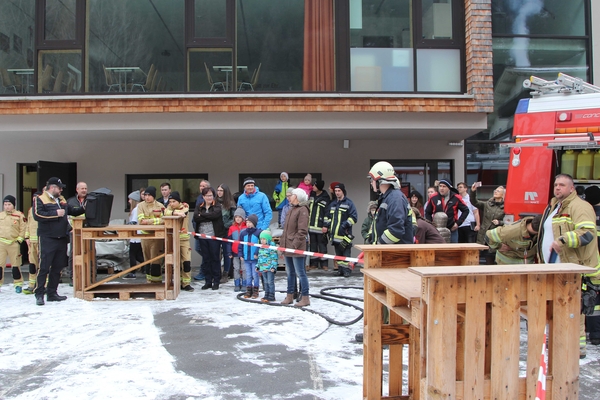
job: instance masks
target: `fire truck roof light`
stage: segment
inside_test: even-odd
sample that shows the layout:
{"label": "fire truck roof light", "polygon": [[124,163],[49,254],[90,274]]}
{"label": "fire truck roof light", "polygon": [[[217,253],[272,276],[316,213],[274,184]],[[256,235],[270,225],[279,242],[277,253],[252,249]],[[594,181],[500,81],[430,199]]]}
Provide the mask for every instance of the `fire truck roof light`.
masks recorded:
{"label": "fire truck roof light", "polygon": [[529,104],[529,100],[531,99],[526,98],[524,99],[519,100],[515,113],[516,114],[526,113],[528,112]]}

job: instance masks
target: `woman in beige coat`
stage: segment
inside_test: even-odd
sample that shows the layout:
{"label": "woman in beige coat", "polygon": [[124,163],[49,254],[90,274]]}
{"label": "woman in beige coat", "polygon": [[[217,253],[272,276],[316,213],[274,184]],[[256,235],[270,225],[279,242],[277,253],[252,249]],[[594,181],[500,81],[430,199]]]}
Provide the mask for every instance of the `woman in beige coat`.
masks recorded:
{"label": "woman in beige coat", "polygon": [[[289,199],[290,207],[285,219],[282,235],[280,239],[280,247],[302,251],[306,251],[309,220],[308,195],[301,189],[294,189]],[[301,307],[310,305],[309,294],[309,285],[305,268],[305,255],[291,252],[285,252],[284,256],[286,264],[287,278],[288,283],[287,288],[287,296],[280,304],[292,304],[293,300],[293,295],[296,282],[296,275],[300,280],[301,294],[295,306]]]}

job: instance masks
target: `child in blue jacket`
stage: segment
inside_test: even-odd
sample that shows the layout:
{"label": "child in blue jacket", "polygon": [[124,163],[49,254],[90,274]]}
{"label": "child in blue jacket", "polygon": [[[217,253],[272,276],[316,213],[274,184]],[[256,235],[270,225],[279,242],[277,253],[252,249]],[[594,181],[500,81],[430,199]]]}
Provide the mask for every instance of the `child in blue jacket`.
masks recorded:
{"label": "child in blue jacket", "polygon": [[[259,286],[259,275],[256,269],[259,248],[252,246],[240,243],[238,250],[238,254],[245,267],[246,291],[243,298],[258,298]],[[246,229],[240,233],[240,242],[260,243],[260,236],[261,230],[257,229],[258,217],[256,214],[252,214],[247,217],[246,224]]]}

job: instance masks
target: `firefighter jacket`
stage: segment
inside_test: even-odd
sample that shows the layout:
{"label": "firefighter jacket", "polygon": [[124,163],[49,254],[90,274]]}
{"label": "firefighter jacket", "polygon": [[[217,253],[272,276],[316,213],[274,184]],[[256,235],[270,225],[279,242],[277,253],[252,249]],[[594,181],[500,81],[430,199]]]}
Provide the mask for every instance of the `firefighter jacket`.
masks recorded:
{"label": "firefighter jacket", "polygon": [[[447,203],[444,197],[439,194],[431,197],[427,202],[425,209],[425,218],[430,221],[433,221],[433,215],[437,212],[444,212],[448,217],[447,224],[447,228],[451,229],[455,223],[459,226],[462,224],[470,212],[468,206],[464,203],[460,197],[452,192],[450,192]],[[458,217],[459,213],[460,210],[460,217]]]}
{"label": "firefighter jacket", "polygon": [[38,238],[37,234],[38,224],[36,220],[34,219],[33,214],[33,207],[29,209],[27,218],[25,235],[25,239],[29,239],[31,242],[36,243],[38,242]]}
{"label": "firefighter jacket", "polygon": [[337,200],[337,198],[331,202],[324,218],[324,227],[328,228],[328,233],[332,243],[340,243],[345,236],[352,234],[352,225],[357,224],[358,216],[356,208],[353,202],[345,196],[342,200]]}
{"label": "firefighter jacket", "polygon": [[373,222],[372,243],[377,244],[410,244],[414,243],[413,221],[412,210],[404,194],[398,189],[391,188],[381,195],[376,213]]}
{"label": "firefighter jacket", "polygon": [[16,209],[10,212],[4,211],[0,212],[0,242],[7,244],[11,244],[15,241],[21,242],[25,239],[26,227],[26,220],[24,214]]}
{"label": "firefighter jacket", "polygon": [[[155,200],[154,202],[150,203],[144,201],[138,204],[138,222],[141,226],[141,221],[145,219],[150,219],[153,225],[162,225],[163,223],[162,217],[164,213],[165,208],[163,204]],[[150,233],[142,230],[141,232],[144,234]]]}
{"label": "firefighter jacket", "polygon": [[189,210],[189,206],[186,202],[181,202],[179,208],[174,209],[169,206],[165,209],[164,214],[166,216],[173,216],[175,211],[182,211],[186,214],[182,221],[182,225],[180,229],[180,240],[190,240],[191,235],[188,230],[189,222],[189,215],[188,217]]}
{"label": "firefighter jacket", "polygon": [[[512,224],[498,227],[487,231],[486,236],[489,247],[496,250],[496,262],[499,264],[531,264],[535,262],[535,258],[537,251],[537,235],[531,236],[527,229],[527,224],[531,222],[534,217],[526,217]],[[503,244],[507,245],[511,250],[504,251],[500,250]]]}
{"label": "firefighter jacket", "polygon": [[[78,206],[72,206],[67,203],[63,196],[54,197],[47,191],[35,198],[33,217],[38,223],[38,237],[45,237],[60,238],[67,237],[71,228],[68,221],[68,216],[78,216],[85,212],[85,208]],[[58,209],[64,209],[66,214],[60,218],[57,214]]]}
{"label": "firefighter jacket", "polygon": [[[564,263],[569,262],[594,268],[596,272],[584,275],[596,280],[600,279],[600,272],[595,213],[591,205],[578,197],[574,190],[567,198],[563,200],[558,211],[552,219],[553,238],[563,244],[558,254],[560,261]],[[548,217],[559,205],[558,200],[554,197],[545,209],[540,227],[539,237],[544,238],[544,222]],[[540,262],[545,263],[550,261],[544,259],[540,240],[538,247],[538,255]]]}
{"label": "firefighter jacket", "polygon": [[323,234],[322,229],[324,222],[325,214],[329,205],[331,200],[328,194],[324,190],[319,194],[313,191],[309,199],[309,208],[310,212],[309,227],[309,232],[312,233]]}
{"label": "firefighter jacket", "polygon": [[[505,215],[504,208],[504,201],[496,202],[493,197],[486,201],[480,201],[477,199],[476,192],[470,190],[470,200],[472,204],[480,209],[480,229],[477,235],[477,243],[481,244],[485,244],[485,236],[487,231],[503,225],[503,220]],[[491,222],[495,219],[499,221],[499,225],[496,225]]]}

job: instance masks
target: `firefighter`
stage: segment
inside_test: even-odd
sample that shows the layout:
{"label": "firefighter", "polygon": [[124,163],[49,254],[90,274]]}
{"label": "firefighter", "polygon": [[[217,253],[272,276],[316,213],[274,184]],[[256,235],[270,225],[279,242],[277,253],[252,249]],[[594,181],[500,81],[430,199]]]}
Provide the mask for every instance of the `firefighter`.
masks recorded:
{"label": "firefighter", "polygon": [[[165,209],[164,205],[156,200],[156,189],[153,185],[145,189],[144,201],[138,205],[138,221],[139,225],[163,225],[162,217]],[[161,239],[150,238],[141,240],[144,260],[149,260],[156,257],[160,254],[161,244]],[[150,267],[146,276],[148,283],[162,283],[162,277],[161,264],[155,261]],[[143,234],[149,234],[146,231],[142,231]]]}
{"label": "firefighter", "polygon": [[[310,195],[309,202],[310,217],[309,222],[309,235],[310,251],[314,252],[327,253],[327,238],[322,229],[323,227],[325,214],[331,200],[328,194],[323,190],[325,182],[321,180],[317,180],[313,186],[313,190]],[[320,267],[324,270],[328,270],[328,259],[315,257],[311,256],[309,269],[316,269]]]}
{"label": "firefighter", "polygon": [[[589,333],[589,339],[592,345],[600,346],[600,294],[596,298],[596,303],[594,307],[594,311],[592,315],[586,315],[586,329]],[[593,206],[596,216],[597,240],[600,249],[600,188],[593,185],[585,189],[584,193],[585,195],[585,200]],[[593,285],[600,286],[600,277],[597,277],[591,280]]]}
{"label": "firefighter", "polygon": [[[337,183],[334,188],[335,199],[331,202],[324,218],[324,225],[321,231],[325,234],[328,233],[336,253],[339,256],[349,257],[351,254],[352,241],[354,237],[352,234],[352,227],[358,220],[357,210],[354,204],[346,195],[345,185],[342,183]],[[338,270],[334,274],[350,278],[351,272],[348,261],[338,261]]]}
{"label": "firefighter", "polygon": [[188,226],[189,220],[188,216],[189,210],[189,205],[182,201],[178,191],[174,191],[169,194],[168,208],[165,211],[165,216],[170,216],[170,215],[183,217],[182,226],[180,232],[180,247],[181,269],[181,290],[192,292],[194,289],[191,285],[191,255],[190,234],[188,230]]}
{"label": "firefighter", "polygon": [[393,167],[390,163],[382,161],[375,164],[368,173],[373,191],[380,194],[377,210],[372,224],[372,228],[370,238],[372,244],[410,244],[414,243],[413,219],[413,214],[407,198],[400,190],[400,186]]}
{"label": "firefighter", "polygon": [[[573,179],[569,174],[558,174],[554,182],[554,197],[544,211],[539,234],[538,256],[541,263],[554,263],[569,262],[594,268],[596,272],[589,274],[583,274],[596,281],[600,275],[596,222],[596,217],[593,207],[587,202],[579,198],[575,189]],[[581,314],[580,319],[580,358],[586,358],[586,352],[585,315]]]}
{"label": "firefighter", "polygon": [[[23,294],[33,294],[35,288],[39,262],[39,253],[38,238],[37,234],[38,224],[33,215],[33,206],[28,211],[26,227],[25,238],[28,248],[29,268],[28,287],[23,289]],[[33,198],[32,204],[35,203],[37,196],[41,195],[41,192],[35,192]]]}
{"label": "firefighter", "polygon": [[7,257],[9,257],[11,263],[14,286],[16,294],[22,292],[23,279],[20,270],[21,261],[20,244],[25,238],[26,225],[26,220],[23,213],[15,209],[16,198],[11,195],[6,195],[3,200],[3,210],[0,214],[0,287],[4,281],[4,269]]}
{"label": "firefighter", "polygon": [[498,265],[517,264],[534,264],[537,248],[537,237],[541,220],[541,214],[534,217],[526,217],[515,223],[508,225],[501,226],[486,232],[486,239],[489,246],[496,251],[495,260]]}

